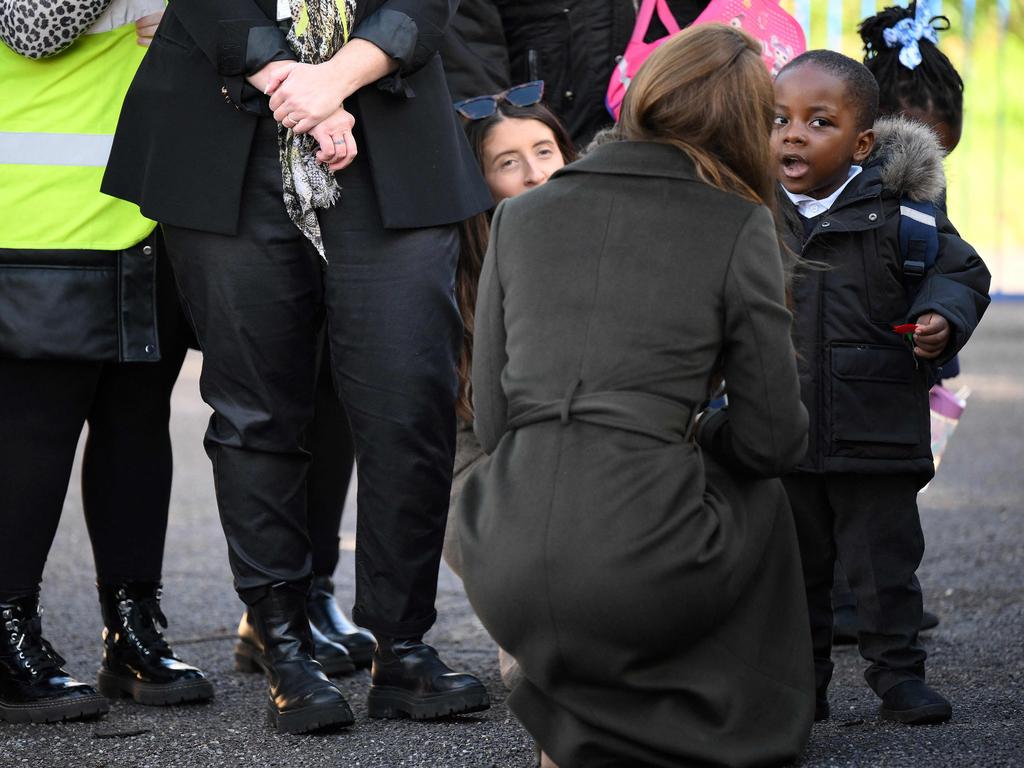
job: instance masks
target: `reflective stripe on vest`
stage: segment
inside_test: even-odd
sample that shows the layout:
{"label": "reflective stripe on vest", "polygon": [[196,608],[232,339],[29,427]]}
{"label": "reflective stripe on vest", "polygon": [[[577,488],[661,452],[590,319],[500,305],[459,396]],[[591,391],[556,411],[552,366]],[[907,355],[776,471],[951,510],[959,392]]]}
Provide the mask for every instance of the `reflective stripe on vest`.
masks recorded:
{"label": "reflective stripe on vest", "polygon": [[101,194],[99,187],[124,96],[146,49],[137,45],[134,23],[107,32],[82,36],[69,49],[49,59],[33,60],[19,56],[0,44],[0,76],[4,97],[0,102],[0,248],[62,250],[119,250],[137,244],[151,232],[155,224],[141,216],[136,205]]}

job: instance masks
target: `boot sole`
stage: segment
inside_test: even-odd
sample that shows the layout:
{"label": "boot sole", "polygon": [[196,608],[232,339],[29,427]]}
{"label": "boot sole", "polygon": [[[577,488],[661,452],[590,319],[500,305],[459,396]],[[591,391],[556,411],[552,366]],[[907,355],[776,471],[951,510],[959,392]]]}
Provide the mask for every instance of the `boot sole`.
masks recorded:
{"label": "boot sole", "polygon": [[[253,647],[247,643],[239,641],[234,648],[235,670],[244,673],[268,673],[268,669],[262,658],[261,654]],[[321,666],[325,675],[330,676],[343,676],[353,674],[357,668],[351,659],[343,659],[326,662],[316,657]]]}
{"label": "boot sole", "polygon": [[484,686],[475,686],[463,691],[418,696],[400,688],[384,686],[371,686],[367,697],[368,715],[372,718],[384,718],[388,719],[407,718],[415,720],[426,720],[483,711],[490,708],[489,697]]}
{"label": "boot sole", "polygon": [[888,710],[884,708],[879,708],[879,714],[882,719],[909,725],[939,724],[950,720],[952,713],[951,706],[944,704],[935,704],[907,710]]}
{"label": "boot sole", "polygon": [[67,702],[38,702],[30,704],[10,704],[0,701],[0,720],[13,723],[55,723],[65,721],[81,720],[101,717],[109,712],[109,700],[100,694],[79,697]]}
{"label": "boot sole", "polygon": [[98,690],[105,696],[111,699],[116,699],[124,697],[131,698],[138,704],[149,706],[162,706],[211,700],[214,695],[213,685],[206,679],[187,680],[170,683],[148,683],[100,669],[97,676]]}
{"label": "boot sole", "polygon": [[346,727],[354,724],[354,717],[347,704],[333,704],[309,707],[289,712],[279,712],[272,702],[268,702],[267,720],[278,732],[290,734],[302,734],[334,727]]}

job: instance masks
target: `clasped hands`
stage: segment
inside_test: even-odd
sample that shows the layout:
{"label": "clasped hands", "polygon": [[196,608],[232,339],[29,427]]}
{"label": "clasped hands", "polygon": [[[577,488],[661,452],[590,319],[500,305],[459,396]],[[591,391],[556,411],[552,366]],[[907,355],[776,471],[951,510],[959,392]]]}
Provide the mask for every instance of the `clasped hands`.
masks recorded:
{"label": "clasped hands", "polygon": [[332,173],[349,166],[356,157],[358,150],[352,131],[355,121],[352,115],[343,108],[342,101],[348,95],[341,92],[338,79],[332,70],[331,62],[317,65],[305,64],[292,61],[277,61],[268,64],[249,78],[250,82],[269,96],[275,120],[298,134],[309,133],[317,142],[320,148],[316,154],[316,161],[324,163]]}

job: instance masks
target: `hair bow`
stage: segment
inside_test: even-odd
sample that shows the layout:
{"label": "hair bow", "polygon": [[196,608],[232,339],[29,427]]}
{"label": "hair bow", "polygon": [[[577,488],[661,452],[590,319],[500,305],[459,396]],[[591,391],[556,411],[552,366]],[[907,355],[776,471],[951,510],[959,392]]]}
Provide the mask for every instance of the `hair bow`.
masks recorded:
{"label": "hair bow", "polygon": [[883,30],[883,38],[888,47],[893,48],[897,47],[901,49],[898,57],[900,62],[905,68],[913,70],[923,61],[919,46],[919,40],[925,39],[937,46],[938,42],[938,35],[931,22],[937,17],[932,15],[931,3],[926,0],[919,0],[916,5],[914,18],[904,18],[891,27]]}

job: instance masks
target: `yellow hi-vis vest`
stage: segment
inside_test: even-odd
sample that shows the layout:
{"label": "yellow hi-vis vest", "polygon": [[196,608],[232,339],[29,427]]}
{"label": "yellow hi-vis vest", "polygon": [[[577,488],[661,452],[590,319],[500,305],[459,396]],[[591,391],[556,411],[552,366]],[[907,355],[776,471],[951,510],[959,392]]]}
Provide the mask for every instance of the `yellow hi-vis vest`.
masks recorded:
{"label": "yellow hi-vis vest", "polygon": [[70,48],[51,58],[34,60],[18,55],[0,43],[0,248],[42,250],[120,250],[135,245],[153,231],[155,224],[141,215],[136,205],[100,193],[100,186],[122,102],[146,49],[137,44],[134,23],[105,32],[83,35]]}

